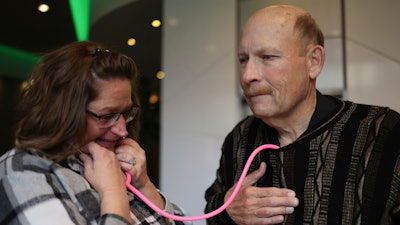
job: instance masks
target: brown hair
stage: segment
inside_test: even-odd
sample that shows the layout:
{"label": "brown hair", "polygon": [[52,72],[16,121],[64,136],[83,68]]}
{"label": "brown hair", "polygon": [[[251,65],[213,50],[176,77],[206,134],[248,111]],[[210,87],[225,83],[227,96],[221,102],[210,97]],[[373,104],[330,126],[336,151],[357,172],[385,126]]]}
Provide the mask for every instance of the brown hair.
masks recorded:
{"label": "brown hair", "polygon": [[[98,43],[88,41],[84,42],[73,42],[45,54],[31,72],[27,87],[21,91],[20,109],[21,117],[17,125],[16,134],[16,147],[38,152],[58,162],[63,160],[70,155],[75,154],[83,144],[82,139],[87,129],[87,125],[85,109],[87,104],[95,98],[100,90],[96,90],[95,86],[96,80],[126,79],[131,81],[132,87],[132,103],[139,105],[139,100],[136,93],[137,71],[135,62],[128,56],[108,49]],[[139,130],[139,116],[137,116],[126,126],[130,137],[137,139]]]}
{"label": "brown hair", "polygon": [[315,44],[324,47],[324,37],[322,32],[319,26],[315,20],[309,13],[305,12],[297,16],[294,28],[299,34],[299,38],[306,47],[309,44]]}

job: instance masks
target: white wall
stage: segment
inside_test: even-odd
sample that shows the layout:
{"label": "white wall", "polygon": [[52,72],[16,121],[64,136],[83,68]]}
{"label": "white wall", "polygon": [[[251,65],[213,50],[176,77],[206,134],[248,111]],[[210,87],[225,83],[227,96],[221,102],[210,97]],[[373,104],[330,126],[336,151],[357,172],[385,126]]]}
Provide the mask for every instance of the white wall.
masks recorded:
{"label": "white wall", "polygon": [[[165,0],[164,4],[162,65],[166,75],[162,82],[161,103],[161,162],[160,180],[161,190],[167,194],[170,199],[183,207],[192,215],[202,215],[205,206],[204,191],[214,180],[219,161],[220,147],[224,137],[240,117],[240,108],[238,96],[238,82],[236,69],[237,15],[237,6],[234,0],[190,0]],[[205,224],[205,221],[199,221],[194,224]]]}
{"label": "white wall", "polygon": [[363,103],[382,105],[388,106],[400,112],[400,90],[399,86],[400,82],[400,13],[400,1],[386,0],[373,1],[353,0],[351,1],[346,1],[346,28],[347,36],[346,40],[347,50],[347,84],[348,90],[347,98],[351,100]]}
{"label": "white wall", "polygon": [[[318,88],[324,92],[343,92],[345,98],[364,103],[386,105],[400,111],[400,89],[396,87],[400,82],[400,31],[398,23],[400,19],[400,2],[391,0],[369,1],[356,0],[346,1],[346,19],[347,73],[347,78],[344,77],[342,44],[341,9],[340,0],[282,0],[278,1],[264,0],[223,0],[164,0],[163,67],[167,77],[162,81],[161,110],[161,156],[160,187],[170,199],[187,209],[191,215],[202,215],[205,204],[204,192],[214,179],[220,156],[220,147],[225,136],[243,116],[239,98],[240,92],[238,81],[236,51],[238,30],[251,13],[263,6],[274,4],[293,4],[305,8],[315,17],[326,37],[327,60],[323,72],[318,79]],[[206,224],[203,220],[194,224]],[[347,89],[343,84],[347,81]]]}

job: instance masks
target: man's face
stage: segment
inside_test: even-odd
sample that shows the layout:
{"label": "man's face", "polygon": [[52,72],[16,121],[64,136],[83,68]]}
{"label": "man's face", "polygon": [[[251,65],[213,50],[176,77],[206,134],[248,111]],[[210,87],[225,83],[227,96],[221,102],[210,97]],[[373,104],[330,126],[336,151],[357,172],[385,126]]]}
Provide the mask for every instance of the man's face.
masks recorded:
{"label": "man's face", "polygon": [[253,18],[247,23],[243,29],[239,48],[240,72],[240,82],[248,104],[256,117],[264,119],[285,118],[291,116],[306,97],[310,90],[310,79],[308,75],[308,68],[305,53],[293,30],[294,21],[292,17],[282,14],[276,14],[272,13],[271,16],[260,15]]}

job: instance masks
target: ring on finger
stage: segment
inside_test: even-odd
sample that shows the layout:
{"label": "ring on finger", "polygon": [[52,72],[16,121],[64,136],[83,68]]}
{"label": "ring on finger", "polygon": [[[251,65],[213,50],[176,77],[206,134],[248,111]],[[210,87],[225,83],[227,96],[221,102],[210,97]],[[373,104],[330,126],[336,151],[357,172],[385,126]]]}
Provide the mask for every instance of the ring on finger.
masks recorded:
{"label": "ring on finger", "polygon": [[136,160],[134,159],[132,159],[127,162],[132,165],[132,166],[136,164]]}

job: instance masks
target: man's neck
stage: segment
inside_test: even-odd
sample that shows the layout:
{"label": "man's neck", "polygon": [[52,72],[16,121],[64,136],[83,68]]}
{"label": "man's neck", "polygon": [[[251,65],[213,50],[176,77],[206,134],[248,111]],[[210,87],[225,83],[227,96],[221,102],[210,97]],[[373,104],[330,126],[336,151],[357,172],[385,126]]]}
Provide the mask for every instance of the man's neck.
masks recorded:
{"label": "man's neck", "polygon": [[309,101],[308,105],[313,106],[302,109],[303,111],[292,114],[292,117],[287,118],[283,120],[279,120],[273,121],[272,126],[270,123],[269,125],[277,130],[279,140],[281,147],[292,143],[295,141],[304,133],[309,129],[312,129],[331,115],[331,114],[337,107],[337,103],[332,99],[328,97],[323,95],[317,90],[314,98]]}
{"label": "man's neck", "polygon": [[287,145],[297,140],[307,129],[311,120],[313,114],[315,110],[317,102],[317,98],[315,92],[314,95],[310,96],[307,100],[302,103],[303,107],[299,107],[294,111],[291,112],[290,115],[284,115],[280,118],[274,118],[273,120],[263,121],[270,126],[276,129],[278,134],[280,145],[283,146]]}

